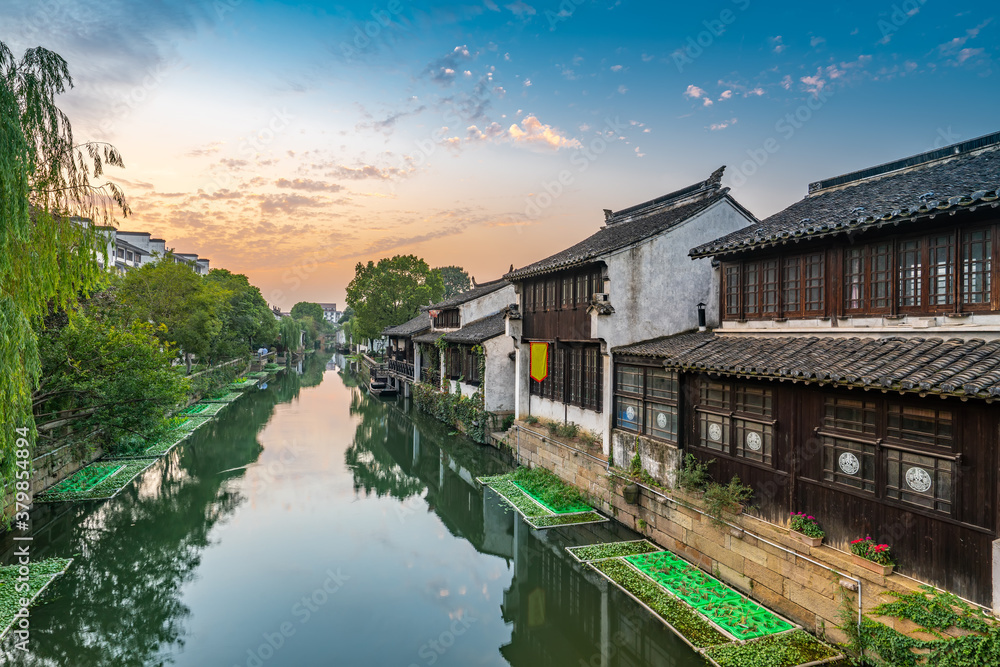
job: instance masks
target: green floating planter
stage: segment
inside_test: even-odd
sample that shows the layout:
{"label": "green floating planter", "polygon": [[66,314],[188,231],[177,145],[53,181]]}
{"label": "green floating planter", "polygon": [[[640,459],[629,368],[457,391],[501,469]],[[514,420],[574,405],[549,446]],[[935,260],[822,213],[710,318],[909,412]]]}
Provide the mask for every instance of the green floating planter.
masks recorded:
{"label": "green floating planter", "polygon": [[179,411],[177,414],[182,415],[192,415],[199,414],[205,411],[206,406],[201,404],[196,404]]}
{"label": "green floating planter", "polygon": [[567,551],[577,560],[581,562],[586,562],[618,557],[655,552],[661,549],[645,539],[629,541],[606,543],[575,547],[567,547]]}
{"label": "green floating planter", "polygon": [[530,489],[515,481],[511,482],[518,487],[523,492],[554,514],[568,514],[589,511],[594,509],[588,505],[580,503],[570,503],[559,509],[544,501],[535,493]]}
{"label": "green floating planter", "polygon": [[14,591],[17,585],[20,575],[18,565],[0,567],[0,638],[6,635],[16,620],[16,615],[20,610],[20,598],[29,598],[28,606],[32,605],[50,583],[68,569],[74,559],[51,558],[42,560],[30,562],[27,578],[28,590],[23,592]]}
{"label": "green floating planter", "polygon": [[206,399],[202,399],[202,403],[227,403],[232,402],[242,397],[243,393],[239,391],[230,391],[218,398]]}
{"label": "green floating planter", "polygon": [[802,665],[836,661],[844,657],[839,651],[821,642],[802,630],[797,630],[783,634],[773,635],[741,644],[732,644],[708,648],[703,654],[720,667],[745,667],[750,664],[756,667],[795,667]]}
{"label": "green floating planter", "polygon": [[574,514],[558,514],[530,517],[525,517],[525,521],[534,528],[546,528],[602,522],[608,521],[608,519],[593,511]]}
{"label": "green floating planter", "polygon": [[153,464],[155,459],[147,459],[104,461],[94,462],[34,497],[36,502],[57,502],[113,498],[137,476]]}
{"label": "green floating planter", "polygon": [[588,564],[648,608],[694,649],[725,644],[730,640],[692,609],[643,576],[621,559],[612,559],[593,562]]}
{"label": "green floating planter", "polygon": [[691,606],[734,638],[741,641],[791,630],[794,626],[743,596],[721,582],[675,556],[660,554],[628,556],[625,560],[645,575]]}
{"label": "green floating planter", "polygon": [[494,490],[521,515],[530,526],[537,529],[609,521],[588,506],[582,506],[582,511],[570,512],[564,511],[558,513],[527,492],[523,487],[512,480],[512,473],[502,475],[476,478],[478,482]]}
{"label": "green floating planter", "polygon": [[220,402],[216,402],[212,403],[208,403],[200,404],[203,409],[198,413],[202,416],[215,416],[228,405],[228,403]]}
{"label": "green floating planter", "polygon": [[193,431],[209,422],[212,418],[209,416],[202,416],[198,415],[196,416],[192,416],[186,417],[184,421],[177,425],[172,431]]}

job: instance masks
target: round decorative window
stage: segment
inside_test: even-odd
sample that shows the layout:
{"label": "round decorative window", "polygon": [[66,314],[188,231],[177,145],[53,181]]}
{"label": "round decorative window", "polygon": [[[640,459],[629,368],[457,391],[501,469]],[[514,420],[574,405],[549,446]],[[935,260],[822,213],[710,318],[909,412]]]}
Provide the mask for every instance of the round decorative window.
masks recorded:
{"label": "round decorative window", "polygon": [[905,474],[905,479],[908,486],[915,491],[922,493],[926,493],[931,489],[932,483],[931,475],[925,469],[917,467],[910,467]]}
{"label": "round decorative window", "polygon": [[747,448],[754,451],[759,451],[762,447],[763,442],[762,441],[761,435],[755,432],[749,432],[746,434],[745,443]]}
{"label": "round decorative window", "polygon": [[625,411],[626,415],[628,421],[635,421],[637,414],[636,408],[632,406],[628,406]]}
{"label": "round decorative window", "polygon": [[850,452],[846,452],[841,454],[838,460],[839,469],[849,475],[856,475],[860,469],[860,462],[856,455]]}
{"label": "round decorative window", "polygon": [[716,423],[711,423],[708,427],[708,435],[711,440],[717,441],[721,441],[722,437],[722,428],[720,424]]}
{"label": "round decorative window", "polygon": [[656,417],[656,421],[657,425],[660,429],[666,429],[667,425],[667,418],[666,414],[662,413],[658,413]]}

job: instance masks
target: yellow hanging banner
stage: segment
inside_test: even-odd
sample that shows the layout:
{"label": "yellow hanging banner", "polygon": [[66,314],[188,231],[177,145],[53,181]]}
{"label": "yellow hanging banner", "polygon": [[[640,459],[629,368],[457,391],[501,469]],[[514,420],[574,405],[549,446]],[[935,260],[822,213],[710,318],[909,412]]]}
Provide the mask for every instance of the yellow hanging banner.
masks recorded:
{"label": "yellow hanging banner", "polygon": [[540,342],[532,342],[530,345],[530,377],[538,382],[544,381],[548,375],[548,343]]}

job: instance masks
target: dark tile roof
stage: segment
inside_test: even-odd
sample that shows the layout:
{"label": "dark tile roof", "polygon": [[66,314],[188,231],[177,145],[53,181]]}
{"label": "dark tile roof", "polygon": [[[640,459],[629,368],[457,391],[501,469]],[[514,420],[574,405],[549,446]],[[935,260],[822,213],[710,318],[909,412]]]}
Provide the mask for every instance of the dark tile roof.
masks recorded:
{"label": "dark tile roof", "polygon": [[802,200],[756,224],[690,250],[691,257],[702,257],[765,247],[793,239],[844,234],[855,230],[905,222],[949,212],[973,210],[981,206],[1000,207],[1000,132],[970,141],[812,184],[808,195]]}
{"label": "dark tile roof", "polygon": [[383,335],[395,337],[407,337],[431,328],[431,319],[428,313],[422,312],[410,320],[402,324],[387,328],[383,330]]}
{"label": "dark tile roof", "polygon": [[773,379],[817,380],[841,386],[988,398],[1000,396],[1000,340],[924,338],[845,338],[830,336],[797,337],[783,336],[719,335],[711,333],[692,333],[619,347],[614,353],[662,358],[665,366],[688,371]]}
{"label": "dark tile roof", "polygon": [[431,331],[411,337],[414,343],[420,343],[431,344],[435,343],[446,332],[438,331]]}
{"label": "dark tile roof", "polygon": [[432,305],[424,307],[425,310],[441,310],[451,308],[455,308],[463,304],[496,291],[509,284],[505,279],[501,278],[490,282],[480,283],[468,291],[459,294]]}
{"label": "dark tile roof", "polygon": [[552,256],[506,274],[505,278],[512,281],[588,263],[604,255],[628,247],[665,231],[681,223],[724,198],[744,212],[751,221],[756,219],[728,195],[728,188],[722,188],[719,183],[724,167],[715,172],[705,180],[651,201],[617,212],[605,211],[606,225],[590,237]]}
{"label": "dark tile roof", "polygon": [[444,339],[448,343],[478,344],[505,333],[505,312],[501,311],[472,322],[459,329],[445,334]]}

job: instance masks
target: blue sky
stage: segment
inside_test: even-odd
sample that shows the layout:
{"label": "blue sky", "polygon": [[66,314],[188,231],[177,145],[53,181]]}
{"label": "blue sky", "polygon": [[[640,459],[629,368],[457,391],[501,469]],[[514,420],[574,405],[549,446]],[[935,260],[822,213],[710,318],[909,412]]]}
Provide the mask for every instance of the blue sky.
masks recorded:
{"label": "blue sky", "polygon": [[399,253],[416,252],[434,265],[461,264],[482,281],[555,252],[597,231],[605,208],[622,209],[704,178],[721,164],[729,165],[723,181],[753,213],[763,218],[805,195],[808,182],[998,130],[996,74],[1000,28],[994,2],[861,2],[836,5],[732,0],[685,4],[592,0],[438,3],[379,0],[373,3],[305,3],[235,0],[138,2],[45,0],[35,3],[0,0],[0,39],[17,52],[41,44],[68,59],[77,87],[62,100],[79,138],[110,140],[123,152],[128,169],[118,174],[136,213],[120,227],[157,232],[178,249],[210,257],[215,265],[247,273],[269,300],[287,308],[298,300],[341,301],[356,262]]}

